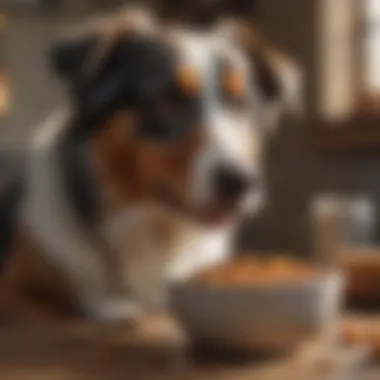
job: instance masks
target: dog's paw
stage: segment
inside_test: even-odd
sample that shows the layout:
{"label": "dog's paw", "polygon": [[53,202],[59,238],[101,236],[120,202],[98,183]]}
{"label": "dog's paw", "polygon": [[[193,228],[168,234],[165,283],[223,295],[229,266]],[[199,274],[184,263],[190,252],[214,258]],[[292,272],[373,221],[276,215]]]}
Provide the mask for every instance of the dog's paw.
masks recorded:
{"label": "dog's paw", "polygon": [[139,321],[143,314],[141,307],[136,303],[132,301],[123,299],[107,299],[92,304],[91,306],[86,308],[86,313],[89,319],[93,321],[98,323],[110,325],[125,324],[130,324],[132,325]]}

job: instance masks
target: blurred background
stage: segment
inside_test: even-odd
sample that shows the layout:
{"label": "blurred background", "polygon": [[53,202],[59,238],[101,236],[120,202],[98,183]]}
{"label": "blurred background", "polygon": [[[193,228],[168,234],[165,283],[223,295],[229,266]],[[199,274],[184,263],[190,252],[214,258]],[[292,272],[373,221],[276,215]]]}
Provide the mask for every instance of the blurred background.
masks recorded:
{"label": "blurred background", "polygon": [[[239,0],[231,1],[217,0],[191,1],[151,0],[152,5],[160,9],[164,14],[176,17],[196,17],[201,14],[210,20],[225,13],[238,15],[254,23],[259,23],[268,37],[297,60],[305,69],[305,114],[302,120],[287,119],[268,145],[266,165],[267,169],[268,194],[267,207],[257,218],[247,221],[239,239],[240,247],[264,250],[290,250],[302,255],[310,254],[313,240],[309,209],[314,196],[326,195],[336,197],[346,196],[367,201],[367,208],[362,208],[361,218],[366,221],[366,244],[372,245],[380,242],[380,224],[376,222],[380,208],[380,156],[376,154],[380,147],[380,0]],[[63,98],[61,85],[50,71],[46,53],[50,43],[63,28],[93,14],[115,9],[126,1],[112,0],[0,0],[1,16],[1,89],[0,100],[5,102],[1,112],[0,142],[4,150],[22,151],[31,130],[48,115]],[[354,220],[360,212],[353,211],[351,216]]]}

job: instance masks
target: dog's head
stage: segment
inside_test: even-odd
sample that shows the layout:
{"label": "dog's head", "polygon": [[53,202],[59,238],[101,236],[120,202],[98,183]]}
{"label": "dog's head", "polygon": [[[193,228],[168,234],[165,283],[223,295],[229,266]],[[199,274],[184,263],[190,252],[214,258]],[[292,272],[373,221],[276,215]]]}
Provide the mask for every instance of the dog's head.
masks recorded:
{"label": "dog's head", "polygon": [[114,26],[112,33],[102,31],[59,43],[54,50],[54,65],[67,83],[76,104],[82,125],[77,127],[89,136],[98,135],[98,151],[119,187],[119,193],[128,194],[129,199],[146,198],[159,200],[176,210],[209,224],[229,220],[239,212],[256,208],[263,193],[262,174],[262,145],[268,133],[277,123],[281,111],[298,102],[299,73],[295,66],[266,45],[249,28],[230,24],[207,31],[194,31],[183,28],[161,28],[153,18],[139,19],[135,16]]}

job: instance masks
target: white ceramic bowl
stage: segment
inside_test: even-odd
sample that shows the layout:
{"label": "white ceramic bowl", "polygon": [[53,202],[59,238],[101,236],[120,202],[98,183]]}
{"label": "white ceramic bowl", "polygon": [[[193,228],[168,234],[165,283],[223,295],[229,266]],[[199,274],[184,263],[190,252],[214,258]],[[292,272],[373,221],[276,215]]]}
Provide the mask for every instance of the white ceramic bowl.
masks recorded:
{"label": "white ceramic bowl", "polygon": [[235,286],[210,286],[191,283],[174,284],[171,288],[171,303],[172,309],[188,332],[190,337],[197,341],[230,348],[261,350],[280,350],[296,348],[299,344],[314,338],[337,322],[340,310],[344,281],[342,275],[337,272],[324,273],[309,281],[282,284]]}

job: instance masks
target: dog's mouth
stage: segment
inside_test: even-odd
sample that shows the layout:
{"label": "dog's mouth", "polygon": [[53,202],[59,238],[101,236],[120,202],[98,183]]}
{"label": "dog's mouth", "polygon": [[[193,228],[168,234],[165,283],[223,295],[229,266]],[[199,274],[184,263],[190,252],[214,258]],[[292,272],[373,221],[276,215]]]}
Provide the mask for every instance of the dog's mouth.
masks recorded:
{"label": "dog's mouth", "polygon": [[174,212],[199,223],[211,226],[221,226],[229,224],[235,217],[238,211],[238,205],[234,202],[212,202],[206,206],[198,207],[191,206],[182,201],[171,191],[164,186],[157,186],[157,192],[158,198],[168,207]]}

